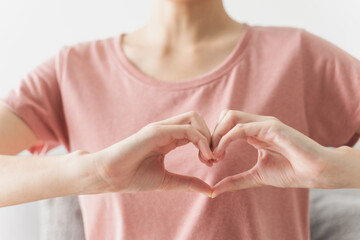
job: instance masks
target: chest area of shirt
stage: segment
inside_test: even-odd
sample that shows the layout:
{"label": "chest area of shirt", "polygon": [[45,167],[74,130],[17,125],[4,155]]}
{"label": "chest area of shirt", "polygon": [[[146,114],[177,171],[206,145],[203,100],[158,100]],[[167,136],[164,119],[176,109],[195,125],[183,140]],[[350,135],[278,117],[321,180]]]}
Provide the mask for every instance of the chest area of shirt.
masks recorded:
{"label": "chest area of shirt", "polygon": [[65,115],[69,132],[70,144],[73,148],[81,148],[95,151],[110,145],[135,133],[149,123],[162,120],[188,111],[196,111],[202,115],[211,132],[223,109],[229,109],[249,112],[254,114],[275,116],[286,123],[301,130],[305,130],[303,111],[301,85],[301,81],[286,75],[279,75],[266,77],[247,72],[248,68],[242,67],[234,70],[201,86],[179,91],[170,91],[155,89],[145,84],[141,84],[125,76],[117,79],[113,77],[103,79],[98,76],[88,80],[96,83],[92,87],[79,83],[80,79],[75,79],[65,86],[66,95],[63,99]]}

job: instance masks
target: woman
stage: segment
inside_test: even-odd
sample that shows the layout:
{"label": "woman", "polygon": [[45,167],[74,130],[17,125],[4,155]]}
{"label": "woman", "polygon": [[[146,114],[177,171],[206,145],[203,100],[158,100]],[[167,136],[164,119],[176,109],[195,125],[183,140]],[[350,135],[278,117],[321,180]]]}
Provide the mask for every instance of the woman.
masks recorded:
{"label": "woman", "polygon": [[50,58],[27,75],[18,89],[14,89],[4,98],[1,110],[1,154],[14,154],[27,148],[31,153],[41,155],[62,143],[70,153],[63,156],[1,156],[0,206],[4,206],[58,196],[79,195],[87,239],[308,239],[308,188],[336,188],[359,187],[360,152],[350,148],[360,136],[356,132],[360,126],[359,99],[360,75],[359,60],[326,41],[304,30],[287,27],[262,27],[236,22],[227,15],[220,0],[154,0],[151,18],[143,27],[131,33],[62,47],[57,55]]}

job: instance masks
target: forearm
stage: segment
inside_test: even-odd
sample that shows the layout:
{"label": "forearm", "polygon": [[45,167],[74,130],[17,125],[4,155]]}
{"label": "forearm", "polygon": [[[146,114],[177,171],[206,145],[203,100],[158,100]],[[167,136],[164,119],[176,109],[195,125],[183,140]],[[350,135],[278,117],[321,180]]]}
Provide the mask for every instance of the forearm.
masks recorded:
{"label": "forearm", "polygon": [[[94,164],[88,159],[84,159],[84,154],[80,150],[69,154],[54,156],[14,156],[0,155],[0,207],[12,205],[39,200],[43,199],[56,197],[82,194],[93,193],[94,186],[97,185],[98,178],[92,174]],[[101,188],[98,185],[97,189]]]}
{"label": "forearm", "polygon": [[354,180],[355,180],[352,187],[359,188],[360,188],[360,149],[353,148],[349,148],[349,158],[353,157],[352,158],[354,162],[354,170],[353,168]]}

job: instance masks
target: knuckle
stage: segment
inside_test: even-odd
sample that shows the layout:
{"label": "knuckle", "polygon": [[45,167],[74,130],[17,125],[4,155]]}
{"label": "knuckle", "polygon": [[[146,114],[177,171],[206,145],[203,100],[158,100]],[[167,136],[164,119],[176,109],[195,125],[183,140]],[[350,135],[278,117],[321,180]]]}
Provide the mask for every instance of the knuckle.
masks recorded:
{"label": "knuckle", "polygon": [[266,121],[270,122],[270,124],[275,124],[273,125],[280,124],[281,122],[277,117],[273,116],[264,116]]}
{"label": "knuckle", "polygon": [[280,130],[282,126],[281,122],[277,119],[275,118],[276,119],[271,119],[270,122],[270,124],[274,130],[278,131]]}
{"label": "knuckle", "polygon": [[195,130],[195,128],[191,125],[190,124],[186,124],[185,126],[185,130],[188,134],[192,134]]}
{"label": "knuckle", "polygon": [[156,135],[161,135],[163,134],[162,127],[161,125],[155,124],[149,124],[151,125],[147,125],[145,128],[146,131],[150,133],[149,134],[153,136]]}
{"label": "knuckle", "polygon": [[279,121],[279,119],[277,117],[273,116],[267,116],[268,119],[274,121]]}
{"label": "knuckle", "polygon": [[156,131],[161,129],[161,125],[160,125],[153,123],[146,126],[148,127],[148,128],[153,131]]}
{"label": "knuckle", "polygon": [[220,115],[222,116],[225,116],[228,112],[230,109],[225,108],[221,111]]}
{"label": "knuckle", "polygon": [[229,121],[234,122],[235,122],[235,121],[237,117],[237,112],[234,110],[228,110],[227,112],[227,116],[229,120]]}
{"label": "knuckle", "polygon": [[185,126],[185,132],[187,136],[185,137],[189,137],[188,136],[196,134],[196,130],[195,129],[192,125],[188,124]]}
{"label": "knuckle", "polygon": [[264,130],[266,134],[274,140],[275,140],[281,136],[283,136],[284,135],[283,126],[281,122],[277,121],[270,120],[272,121],[269,122],[269,126]]}
{"label": "knuckle", "polygon": [[231,110],[231,109],[227,111],[227,113],[229,116],[233,116],[237,113],[236,112],[235,110]]}
{"label": "knuckle", "polygon": [[87,151],[82,149],[79,149],[74,151],[71,153],[78,156],[79,154],[79,156],[88,154],[91,153]]}
{"label": "knuckle", "polygon": [[339,152],[348,153],[349,153],[353,151],[351,147],[347,146],[341,146],[335,149]]}
{"label": "knuckle", "polygon": [[230,110],[226,108],[225,108],[220,112],[224,114],[225,113]]}
{"label": "knuckle", "polygon": [[148,124],[143,127],[143,129],[150,129],[154,126],[158,124],[156,122],[152,122]]}
{"label": "knuckle", "polygon": [[200,116],[200,114],[196,111],[195,110],[191,110],[190,112],[189,110],[189,114],[191,118],[199,118]]}
{"label": "knuckle", "polygon": [[234,128],[235,128],[236,133],[238,134],[242,132],[243,130],[244,132],[244,124],[238,123],[237,123]]}

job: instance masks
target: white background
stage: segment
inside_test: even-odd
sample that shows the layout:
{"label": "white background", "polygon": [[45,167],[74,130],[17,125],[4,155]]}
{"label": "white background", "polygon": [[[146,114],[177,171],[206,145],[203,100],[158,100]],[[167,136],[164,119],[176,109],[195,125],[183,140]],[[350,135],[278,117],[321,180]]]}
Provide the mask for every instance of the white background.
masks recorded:
{"label": "white background", "polygon": [[[59,50],[62,45],[69,44],[116,35],[122,32],[132,31],[143,24],[149,16],[150,0],[76,0],[49,1],[43,0],[0,0],[0,95],[3,95],[18,83],[24,75],[38,64]],[[254,25],[265,25],[290,26],[303,28],[334,43],[360,60],[360,1],[356,0],[341,1],[337,0],[304,0],[300,1],[282,0],[254,0],[250,1],[232,0],[225,0],[225,7],[234,19]],[[0,209],[0,239],[9,240],[31,240],[39,239],[38,202]],[[64,149],[60,148],[53,153],[57,154],[63,153]]]}

